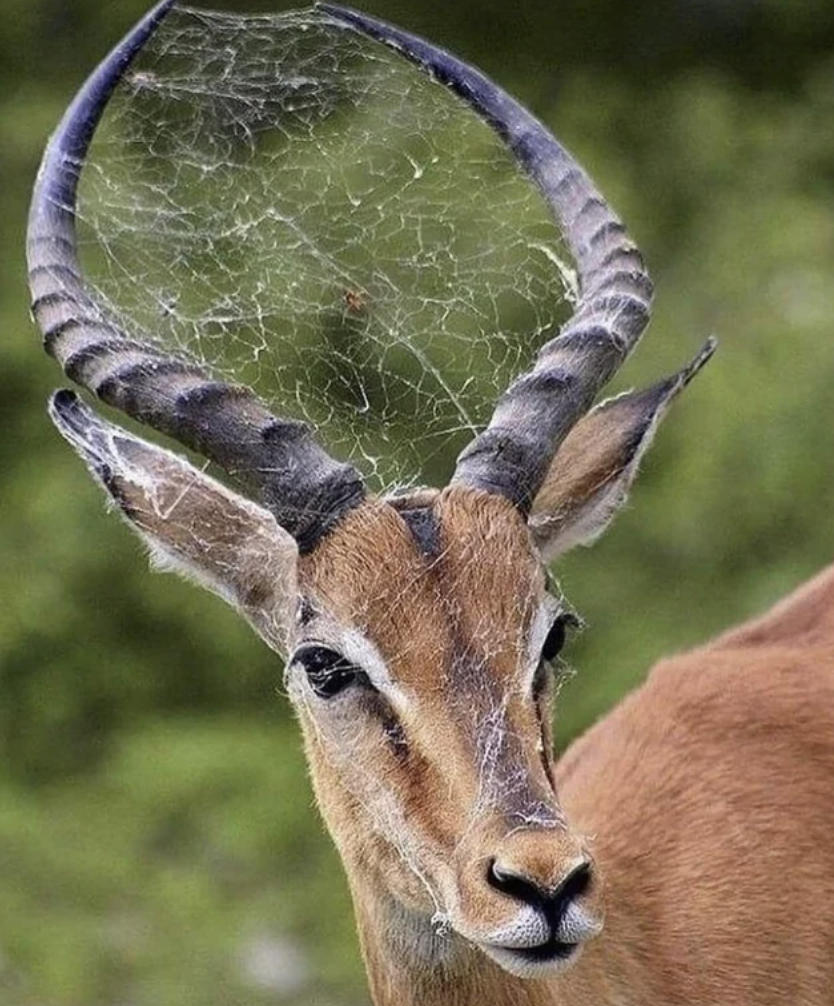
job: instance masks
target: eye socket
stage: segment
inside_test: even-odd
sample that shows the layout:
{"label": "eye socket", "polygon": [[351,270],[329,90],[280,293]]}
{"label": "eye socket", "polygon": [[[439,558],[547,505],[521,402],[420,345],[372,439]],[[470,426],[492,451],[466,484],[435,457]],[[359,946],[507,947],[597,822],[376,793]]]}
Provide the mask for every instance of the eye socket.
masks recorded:
{"label": "eye socket", "polygon": [[546,662],[551,662],[557,657],[565,645],[568,622],[568,617],[564,615],[560,615],[553,623],[548,633],[542,648],[541,655],[541,659]]}
{"label": "eye socket", "polygon": [[292,659],[292,664],[300,665],[306,673],[309,683],[315,694],[324,699],[332,698],[354,683],[368,683],[367,675],[335,650],[320,645],[309,645],[298,650]]}
{"label": "eye socket", "polygon": [[552,624],[542,647],[539,663],[533,681],[533,694],[536,701],[540,700],[550,679],[550,671],[548,666],[554,662],[564,647],[567,636],[567,630],[578,624],[576,617],[565,611],[557,617]]}

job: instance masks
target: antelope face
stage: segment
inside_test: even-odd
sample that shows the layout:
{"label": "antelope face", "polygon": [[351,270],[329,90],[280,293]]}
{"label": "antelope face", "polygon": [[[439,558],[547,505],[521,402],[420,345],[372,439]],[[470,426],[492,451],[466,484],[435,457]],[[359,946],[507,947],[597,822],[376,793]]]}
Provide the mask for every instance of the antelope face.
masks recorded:
{"label": "antelope face", "polygon": [[320,804],[349,869],[415,912],[441,919],[513,972],[527,975],[564,963],[598,927],[590,853],[564,820],[553,786],[550,731],[552,662],[564,638],[566,615],[560,600],[547,592],[541,561],[525,522],[504,498],[457,486],[421,500],[420,505],[371,503],[357,509],[299,566],[299,603],[294,651],[287,670],[288,690],[299,712]]}
{"label": "antelope face", "polygon": [[652,287],[640,255],[584,171],[534,117],[484,76],[443,50],[384,23],[323,3],[317,9],[341,25],[389,44],[449,87],[504,138],[555,214],[576,263],[580,295],[574,314],[502,396],[488,425],[460,455],[448,489],[385,502],[368,498],[359,471],[326,455],[305,423],[273,416],[250,389],[220,383],[199,366],[119,329],[90,293],[77,258],[75,227],[76,188],[91,138],[114,87],[173,4],[162,0],[97,67],[71,104],[46,150],[33,197],[26,243],[34,314],[49,350],[72,378],[114,406],[190,447],[245,484],[260,502],[238,495],[178,457],[98,418],[69,391],[52,397],[51,416],[161,564],[187,574],[235,605],[272,648],[289,655],[287,683],[303,724],[318,797],[357,894],[361,878],[403,911],[443,920],[513,973],[527,977],[564,964],[599,927],[594,870],[587,847],[563,819],[551,779],[549,664],[565,631],[560,600],[547,592],[541,563],[601,533],[625,498],[641,457],[667,407],[713,352],[711,342],[683,371],[647,389],[591,406],[600,391],[634,346],[648,321]]}

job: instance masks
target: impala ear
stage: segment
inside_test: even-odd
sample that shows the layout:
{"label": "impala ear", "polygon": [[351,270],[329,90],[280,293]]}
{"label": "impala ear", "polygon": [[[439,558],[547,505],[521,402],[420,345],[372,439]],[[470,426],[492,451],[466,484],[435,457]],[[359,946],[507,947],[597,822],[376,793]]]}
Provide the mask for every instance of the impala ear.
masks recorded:
{"label": "impala ear", "polygon": [[546,562],[577,545],[592,543],[608,526],[625,501],[643,455],[651,443],[658,425],[672,402],[711,357],[717,344],[711,338],[689,365],[675,375],[643,391],[631,392],[604,402],[577,423],[556,454],[534,502],[529,519],[529,527]]}
{"label": "impala ear", "polygon": [[269,511],[234,493],[172,453],[143,440],[98,417],[72,391],[59,391],[52,396],[48,412],[58,429],[80,455],[131,526],[135,528],[150,547],[152,559],[160,569],[177,571],[215,592],[240,611],[273,649],[285,652],[295,602],[297,547],[292,537],[278,525]]}

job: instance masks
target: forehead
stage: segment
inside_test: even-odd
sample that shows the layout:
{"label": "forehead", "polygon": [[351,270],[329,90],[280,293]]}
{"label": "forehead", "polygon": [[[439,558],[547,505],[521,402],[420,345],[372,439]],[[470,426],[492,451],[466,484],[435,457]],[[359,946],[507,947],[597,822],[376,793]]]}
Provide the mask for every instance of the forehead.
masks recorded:
{"label": "forehead", "polygon": [[431,667],[440,669],[447,661],[437,658],[467,651],[474,658],[515,665],[529,625],[544,590],[544,577],[523,519],[506,499],[461,487],[450,487],[428,501],[426,511],[408,522],[398,510],[382,501],[372,501],[352,512],[298,567],[301,592],[343,626],[358,629],[371,639],[403,683],[414,673],[424,683]]}

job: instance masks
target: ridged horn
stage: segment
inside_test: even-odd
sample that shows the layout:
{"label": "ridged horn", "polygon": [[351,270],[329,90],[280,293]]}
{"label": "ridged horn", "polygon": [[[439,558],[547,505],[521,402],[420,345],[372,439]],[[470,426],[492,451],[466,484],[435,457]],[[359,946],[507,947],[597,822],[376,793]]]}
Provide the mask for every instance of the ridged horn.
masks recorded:
{"label": "ridged horn", "polygon": [[172,7],[174,0],[162,0],[125,36],[84,83],[47,145],[34,189],[27,234],[27,255],[33,314],[43,334],[46,350],[57,359],[69,377],[107,402],[214,461],[234,477],[252,485],[280,524],[296,538],[301,552],[310,551],[343,514],[360,503],[365,493],[360,474],[351,466],[335,461],[317,444],[307,423],[273,416],[249,388],[216,381],[198,363],[174,357],[152,342],[128,336],[91,296],[83,277],[76,248],[76,205],[78,180],[96,127],[116,86]]}
{"label": "ridged horn", "polygon": [[532,370],[516,379],[500,399],[487,428],[459,456],[453,481],[505,496],[527,515],[557,449],[637,343],[649,320],[653,287],[639,251],[581,166],[533,115],[479,71],[427,41],[355,11],[323,2],[318,8],[337,21],[390,46],[425,69],[464,100],[501,136],[553,210],[577,267],[580,297],[572,317],[540,351]]}

